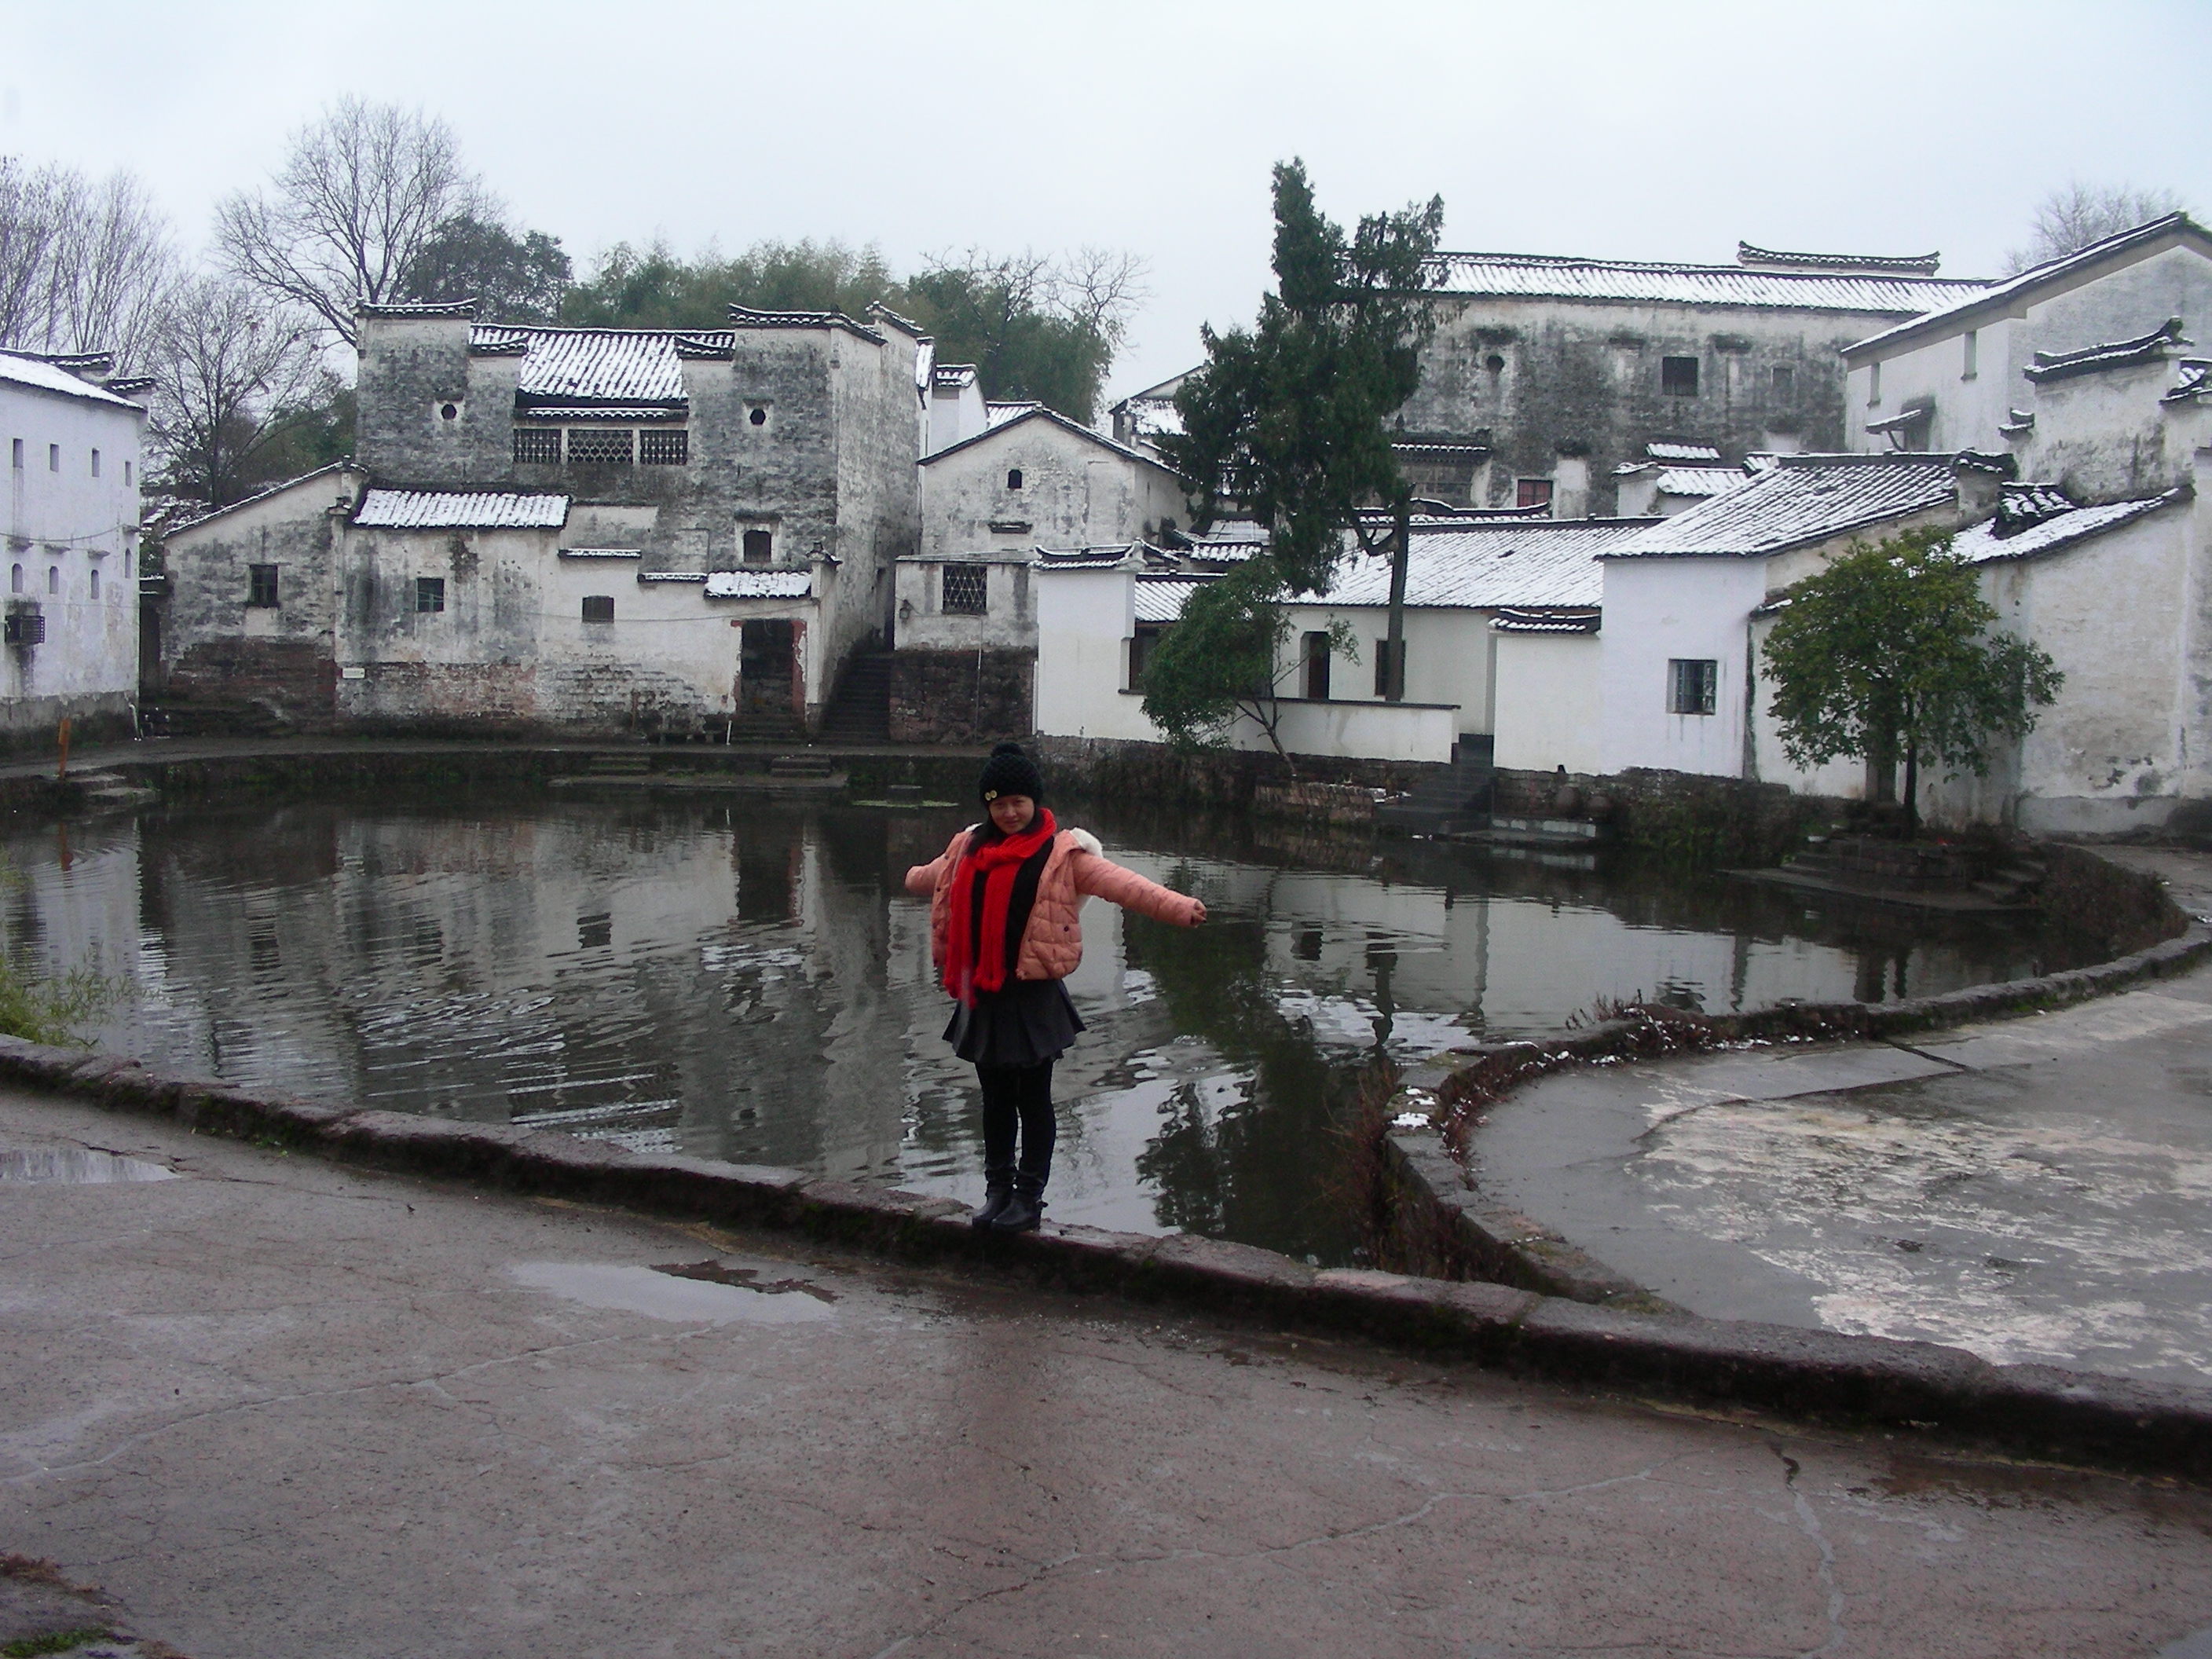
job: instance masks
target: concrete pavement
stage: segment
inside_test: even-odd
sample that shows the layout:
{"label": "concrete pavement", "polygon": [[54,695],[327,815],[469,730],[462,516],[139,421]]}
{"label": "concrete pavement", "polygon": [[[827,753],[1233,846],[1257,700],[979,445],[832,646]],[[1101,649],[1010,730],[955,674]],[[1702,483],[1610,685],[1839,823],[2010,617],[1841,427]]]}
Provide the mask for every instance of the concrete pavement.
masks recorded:
{"label": "concrete pavement", "polygon": [[[2039,1362],[2203,1385],[2212,1383],[2212,1242],[2203,1215],[2212,1183],[2212,966],[2089,1004],[1904,1039],[1710,1054],[1553,1074],[1491,1109],[1470,1143],[1483,1194],[1557,1231],[1621,1274],[1698,1315],[1953,1343],[1997,1363]],[[2167,849],[2100,848],[2118,861],[2159,874],[2186,910],[2212,910],[2212,857]]]}
{"label": "concrete pavement", "polygon": [[[289,1158],[70,1100],[1,1094],[0,1237],[0,1549],[50,1558],[119,1598],[137,1628],[201,1659],[268,1656],[884,1655],[2153,1655],[2212,1626],[2212,1496],[2181,1487],[1902,1449],[1895,1442],[1705,1419],[1346,1347],[893,1268],[759,1236],[733,1236]],[[23,1179],[125,1174],[88,1151],[179,1172],[175,1180]]]}

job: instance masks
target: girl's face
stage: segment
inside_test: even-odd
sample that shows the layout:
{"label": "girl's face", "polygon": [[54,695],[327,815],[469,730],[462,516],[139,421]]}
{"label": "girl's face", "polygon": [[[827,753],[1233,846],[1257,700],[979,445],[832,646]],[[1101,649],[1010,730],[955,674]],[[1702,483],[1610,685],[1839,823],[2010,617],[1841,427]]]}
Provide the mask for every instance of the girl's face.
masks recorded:
{"label": "girl's face", "polygon": [[1012,836],[1026,830],[1036,817],[1036,803],[1032,798],[1019,794],[1001,794],[988,804],[988,812],[994,827],[1003,835]]}

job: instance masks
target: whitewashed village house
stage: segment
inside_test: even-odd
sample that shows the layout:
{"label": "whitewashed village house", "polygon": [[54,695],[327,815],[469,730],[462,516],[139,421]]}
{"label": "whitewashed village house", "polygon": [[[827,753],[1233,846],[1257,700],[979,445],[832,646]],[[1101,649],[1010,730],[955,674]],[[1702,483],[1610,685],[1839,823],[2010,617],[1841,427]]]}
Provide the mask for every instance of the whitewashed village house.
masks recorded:
{"label": "whitewashed village house", "polygon": [[929,341],[915,327],[878,307],[866,323],[834,313],[762,313],[733,307],[727,327],[705,330],[586,330],[478,325],[466,305],[365,307],[361,316],[358,467],[314,474],[176,530],[167,538],[165,701],[249,696],[294,723],[710,734],[795,735],[817,725],[847,658],[890,627],[892,563],[920,535],[914,472],[928,416]]}
{"label": "whitewashed village house", "polygon": [[139,643],[137,574],[144,406],[126,393],[143,393],[149,382],[112,380],[112,362],[103,356],[54,358],[0,351],[0,436],[8,450],[7,579],[0,618],[0,744],[41,746],[52,741],[63,718],[83,738],[129,736],[135,733]]}

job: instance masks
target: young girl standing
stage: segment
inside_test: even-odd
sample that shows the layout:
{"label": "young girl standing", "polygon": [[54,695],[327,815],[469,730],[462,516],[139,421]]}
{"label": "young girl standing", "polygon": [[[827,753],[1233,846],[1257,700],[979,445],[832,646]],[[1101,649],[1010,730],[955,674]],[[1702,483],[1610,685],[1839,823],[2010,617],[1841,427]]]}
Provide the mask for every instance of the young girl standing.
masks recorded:
{"label": "young girl standing", "polygon": [[1079,914],[1084,898],[1093,895],[1176,926],[1195,926],[1206,917],[1203,903],[1156,884],[1103,858],[1097,839],[1083,830],[1061,831],[1043,803],[1044,786],[1037,767],[1017,744],[1001,744],[990,755],[978,786],[988,821],[960,830],[936,860],[908,869],[904,883],[910,894],[930,893],[933,957],[956,1006],[944,1036],[977,1070],[983,1100],[986,1198],[972,1224],[1009,1233],[1034,1230],[1040,1223],[1056,1133],[1050,1085],[1054,1061],[1085,1027],[1062,982],[1082,958]]}

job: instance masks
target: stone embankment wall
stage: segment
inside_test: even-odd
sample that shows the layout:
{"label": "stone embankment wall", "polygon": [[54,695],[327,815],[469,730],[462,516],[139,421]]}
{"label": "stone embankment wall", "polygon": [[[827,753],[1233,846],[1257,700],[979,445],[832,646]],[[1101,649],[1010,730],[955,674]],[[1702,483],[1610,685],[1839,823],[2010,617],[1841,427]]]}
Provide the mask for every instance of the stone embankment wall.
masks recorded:
{"label": "stone embankment wall", "polygon": [[[1211,750],[1185,754],[1163,744],[1117,739],[1045,736],[1034,738],[1031,744],[1055,789],[1094,799],[1115,799],[1156,804],[1183,803],[1251,812],[1265,805],[1257,793],[1263,787],[1279,792],[1291,781],[1280,759],[1270,752]],[[1300,757],[1298,762],[1301,782],[1407,792],[1424,776],[1440,775],[1447,769],[1435,763]],[[1333,793],[1318,799],[1335,800]]]}
{"label": "stone embankment wall", "polygon": [[1035,653],[1026,650],[984,648],[959,651],[899,650],[891,655],[888,735],[893,742],[922,744],[986,744],[1024,738],[1033,728]]}

